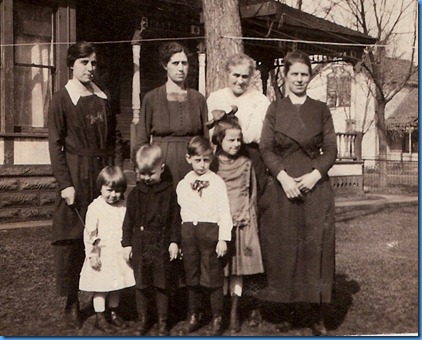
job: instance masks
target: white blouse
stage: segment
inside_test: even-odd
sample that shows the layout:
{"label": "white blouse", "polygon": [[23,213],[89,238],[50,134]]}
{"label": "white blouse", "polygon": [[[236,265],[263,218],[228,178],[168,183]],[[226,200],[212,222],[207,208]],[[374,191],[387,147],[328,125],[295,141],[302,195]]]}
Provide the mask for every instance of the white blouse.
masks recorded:
{"label": "white blouse", "polygon": [[[238,109],[236,116],[242,129],[244,143],[248,144],[254,142],[259,143],[260,140],[263,123],[270,101],[264,94],[253,88],[248,88],[246,92],[239,96],[235,96],[230,88],[227,87],[211,93],[207,100],[209,120],[213,119],[212,111],[218,109],[223,110],[232,105],[236,105]],[[210,130],[210,135],[213,133]]]}

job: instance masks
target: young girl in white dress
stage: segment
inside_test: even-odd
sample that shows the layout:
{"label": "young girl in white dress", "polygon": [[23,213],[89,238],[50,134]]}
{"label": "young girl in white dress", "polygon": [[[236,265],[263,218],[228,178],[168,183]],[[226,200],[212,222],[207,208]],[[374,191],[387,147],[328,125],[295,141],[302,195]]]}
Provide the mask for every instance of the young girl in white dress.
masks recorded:
{"label": "young girl in white dress", "polygon": [[[241,154],[241,150],[243,138],[241,128],[236,117],[229,114],[215,122],[214,131],[212,141],[216,148],[216,158],[219,162],[213,165],[213,170],[223,179],[226,184],[233,224],[232,244],[228,252],[230,257],[229,265],[225,269],[225,274],[228,278],[231,298],[231,308],[229,330],[232,334],[240,331],[240,326],[238,312],[238,303],[243,291],[243,276],[258,274],[264,272],[258,233],[257,210],[257,181],[252,161]],[[249,277],[253,281],[254,277]]]}
{"label": "young girl in white dress", "polygon": [[[120,290],[135,285],[135,281],[133,271],[128,262],[125,260],[121,243],[122,239],[122,226],[126,211],[126,207],[123,198],[127,185],[125,176],[120,168],[116,166],[107,166],[99,173],[96,184],[101,193],[88,207],[84,235],[84,240],[86,257],[81,271],[79,287],[80,291],[94,292],[93,304],[96,315],[95,327],[107,333],[115,331],[112,325],[118,328],[125,327],[125,323],[116,313],[120,297]],[[106,318],[106,298],[107,298],[110,315]]]}

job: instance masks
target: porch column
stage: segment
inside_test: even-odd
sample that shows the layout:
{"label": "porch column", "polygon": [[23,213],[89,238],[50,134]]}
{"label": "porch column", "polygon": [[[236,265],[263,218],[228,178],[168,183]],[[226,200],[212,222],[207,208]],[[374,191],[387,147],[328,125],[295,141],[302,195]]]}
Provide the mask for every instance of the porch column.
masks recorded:
{"label": "porch column", "polygon": [[206,97],[206,80],[205,76],[206,66],[206,56],[205,45],[203,41],[201,41],[198,45],[197,49],[198,55],[199,72],[198,79],[198,91],[203,95]]}
{"label": "porch column", "polygon": [[133,150],[136,140],[136,125],[138,124],[140,116],[140,110],[141,106],[140,97],[141,92],[140,89],[140,52],[141,48],[140,44],[132,44],[133,61],[133,65],[134,69],[133,68],[132,91],[132,108],[133,116],[130,129],[130,145],[131,157],[133,154]]}
{"label": "porch column", "polygon": [[408,148],[409,152],[408,152],[410,156],[412,153],[412,134],[413,130],[414,129],[410,128],[408,130]]}
{"label": "porch column", "polygon": [[136,141],[136,126],[139,122],[140,117],[141,101],[140,65],[140,56],[141,48],[142,32],[147,28],[148,24],[148,18],[142,17],[139,27],[135,31],[132,40],[133,67],[132,92],[132,108],[133,116],[130,129],[130,146],[131,158],[133,155],[133,151]]}

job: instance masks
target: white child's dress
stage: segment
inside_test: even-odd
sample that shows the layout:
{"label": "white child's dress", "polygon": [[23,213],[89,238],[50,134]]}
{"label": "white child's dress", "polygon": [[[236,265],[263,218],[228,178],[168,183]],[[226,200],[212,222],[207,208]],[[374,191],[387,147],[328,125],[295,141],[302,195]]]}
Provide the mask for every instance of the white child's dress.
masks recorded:
{"label": "white child's dress", "polygon": [[[81,272],[79,286],[80,291],[99,292],[107,292],[121,289],[135,285],[135,281],[133,271],[124,258],[123,249],[121,245],[122,235],[122,226],[126,211],[126,207],[124,201],[120,201],[114,205],[110,205],[99,195],[88,207],[86,218],[86,224],[84,232],[84,240],[86,257]],[[88,257],[93,249],[93,244],[96,239],[100,239],[98,245],[100,249],[100,255],[101,267],[98,271],[91,267]]]}

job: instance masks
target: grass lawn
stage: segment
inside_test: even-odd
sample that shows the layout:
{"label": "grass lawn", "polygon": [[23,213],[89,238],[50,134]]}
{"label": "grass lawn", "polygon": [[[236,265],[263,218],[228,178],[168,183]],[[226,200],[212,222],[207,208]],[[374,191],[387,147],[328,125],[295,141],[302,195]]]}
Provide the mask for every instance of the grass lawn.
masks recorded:
{"label": "grass lawn", "polygon": [[[368,214],[358,211],[342,220],[340,215],[337,225],[336,244],[336,278],[334,300],[326,312],[326,324],[329,336],[342,335],[406,333],[418,333],[418,206],[383,209]],[[62,319],[63,299],[55,296],[52,251],[49,241],[50,233],[49,228],[25,228],[27,229],[0,230],[0,335],[14,336],[103,335],[93,329],[94,317],[88,318],[81,330],[75,331],[67,330]],[[242,331],[237,335],[268,336],[274,335],[278,336],[311,335],[310,330],[299,326],[286,333],[277,333],[274,323],[267,319],[260,329],[251,329],[242,324]],[[126,290],[123,295],[121,306],[123,315],[131,321],[136,317],[132,291]],[[184,322],[180,322],[171,329],[171,335],[176,335]],[[132,327],[125,333],[115,333],[116,336],[131,335]],[[86,305],[89,301],[89,295],[80,295]],[[192,335],[205,335],[205,327]],[[153,328],[149,334],[156,335]]]}

